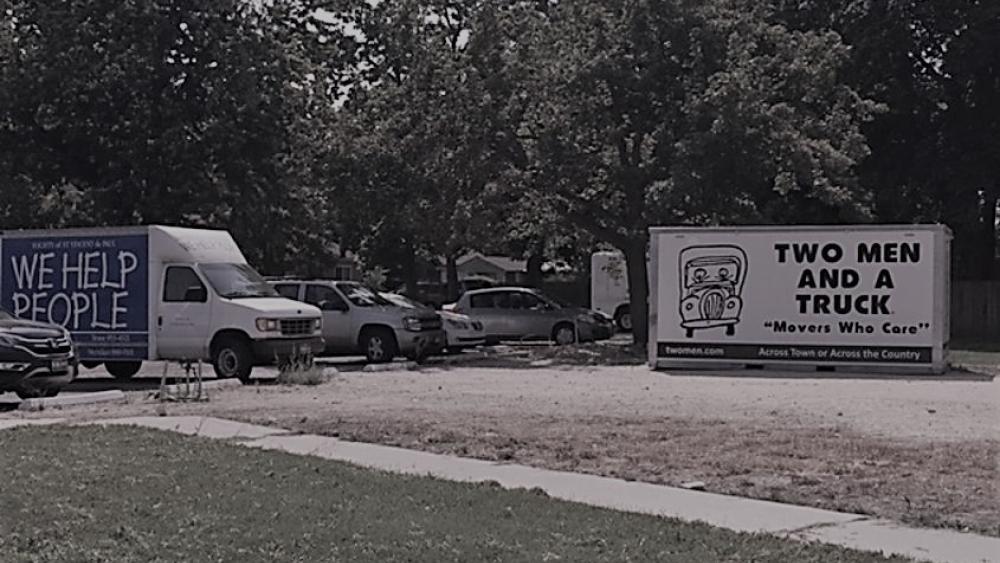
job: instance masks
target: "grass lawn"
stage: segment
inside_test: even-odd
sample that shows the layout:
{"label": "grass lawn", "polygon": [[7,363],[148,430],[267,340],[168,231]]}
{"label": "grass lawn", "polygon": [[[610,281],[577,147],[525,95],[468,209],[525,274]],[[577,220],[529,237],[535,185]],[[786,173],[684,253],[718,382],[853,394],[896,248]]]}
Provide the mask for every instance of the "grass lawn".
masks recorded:
{"label": "grass lawn", "polygon": [[732,561],[861,562],[885,561],[882,557],[821,545],[810,545],[764,536],[743,535],[706,526],[604,510],[553,500],[529,491],[503,491],[491,487],[385,474],[324,460],[256,450],[220,442],[134,428],[101,428],[37,427],[0,431],[0,558],[4,561],[185,561],[637,561],[698,562]]}

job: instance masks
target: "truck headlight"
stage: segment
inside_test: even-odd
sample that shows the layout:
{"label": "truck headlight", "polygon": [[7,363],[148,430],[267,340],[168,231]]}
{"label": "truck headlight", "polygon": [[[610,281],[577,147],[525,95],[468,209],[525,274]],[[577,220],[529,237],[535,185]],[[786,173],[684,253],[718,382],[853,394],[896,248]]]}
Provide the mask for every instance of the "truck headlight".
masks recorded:
{"label": "truck headlight", "polygon": [[315,318],[313,324],[314,332],[320,332],[322,328],[322,319],[320,318]]}
{"label": "truck headlight", "polygon": [[256,321],[256,325],[257,329],[261,332],[276,332],[280,331],[280,324],[277,319],[259,318]]}
{"label": "truck headlight", "polygon": [[420,319],[415,317],[403,317],[403,327],[407,330],[416,332],[422,330],[422,324]]}

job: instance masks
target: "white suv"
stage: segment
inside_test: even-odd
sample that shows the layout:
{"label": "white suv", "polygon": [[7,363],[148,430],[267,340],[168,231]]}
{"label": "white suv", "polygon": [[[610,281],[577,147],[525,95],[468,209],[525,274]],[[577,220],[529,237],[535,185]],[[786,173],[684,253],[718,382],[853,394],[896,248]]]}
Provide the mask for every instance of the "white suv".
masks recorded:
{"label": "white suv", "polygon": [[432,311],[405,309],[396,306],[373,290],[357,282],[326,280],[271,280],[270,284],[282,296],[311,304],[321,309],[325,355],[364,355],[370,363],[389,362],[398,354],[414,360],[442,351],[447,342],[441,319]]}

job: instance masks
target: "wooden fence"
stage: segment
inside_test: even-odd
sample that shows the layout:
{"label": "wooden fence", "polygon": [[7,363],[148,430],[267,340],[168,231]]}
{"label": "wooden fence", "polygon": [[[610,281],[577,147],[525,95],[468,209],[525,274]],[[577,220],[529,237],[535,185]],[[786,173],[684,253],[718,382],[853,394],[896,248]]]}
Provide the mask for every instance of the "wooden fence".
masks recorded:
{"label": "wooden fence", "polygon": [[994,340],[1000,343],[1000,281],[956,281],[952,283],[951,308],[951,338],[978,342]]}

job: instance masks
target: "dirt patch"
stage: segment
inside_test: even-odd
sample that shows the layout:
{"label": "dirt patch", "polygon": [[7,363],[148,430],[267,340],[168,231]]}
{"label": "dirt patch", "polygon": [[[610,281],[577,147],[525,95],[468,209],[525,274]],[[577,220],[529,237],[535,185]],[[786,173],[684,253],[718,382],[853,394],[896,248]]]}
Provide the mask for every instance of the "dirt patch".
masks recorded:
{"label": "dirt patch", "polygon": [[[711,491],[869,514],[915,525],[964,529],[1000,536],[1000,442],[997,438],[1000,383],[926,380],[785,380],[668,376],[637,367],[565,367],[526,369],[461,368],[370,374],[343,374],[330,383],[313,387],[258,387],[225,394],[204,405],[169,405],[167,413],[213,415],[355,440],[479,458],[675,485],[692,480],[704,481]],[[137,393],[128,406],[65,410],[59,416],[90,417],[154,413]]]}

